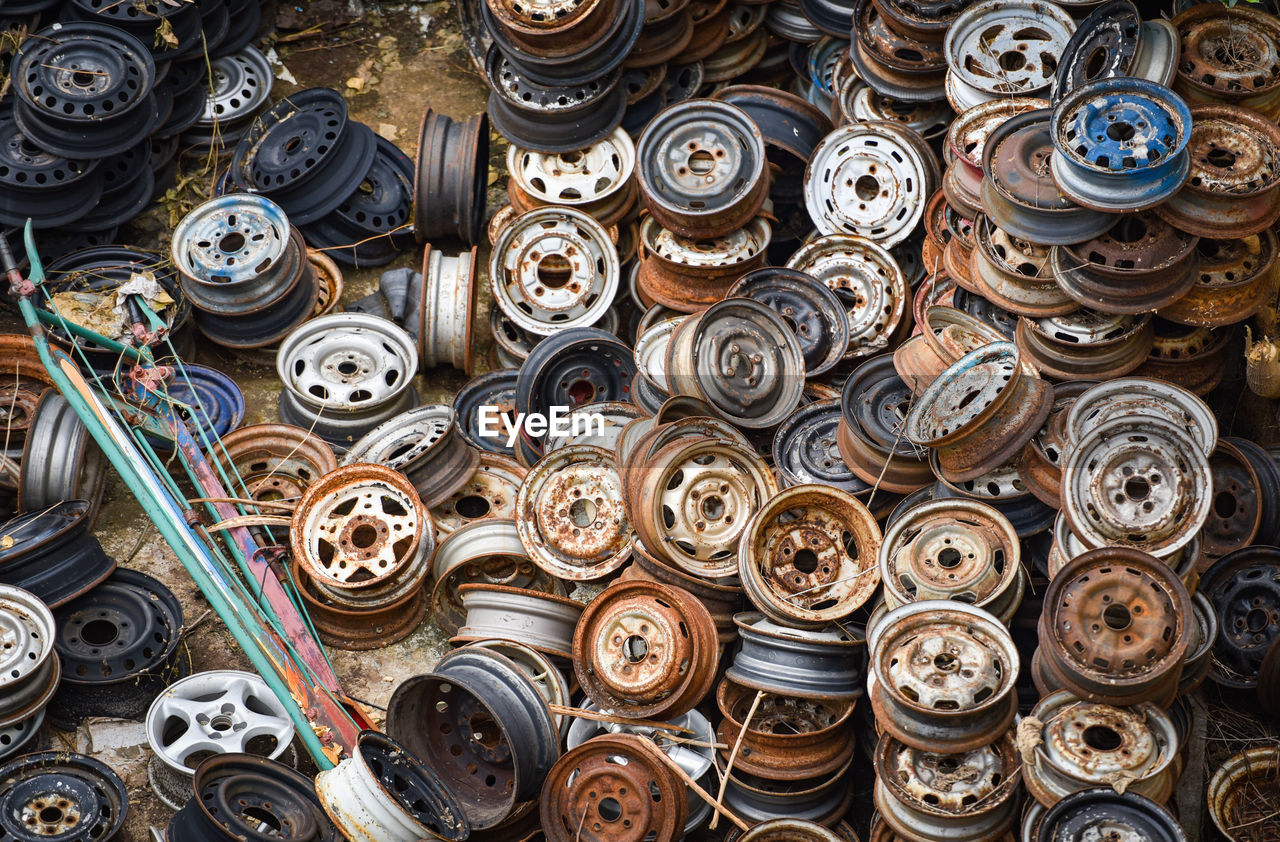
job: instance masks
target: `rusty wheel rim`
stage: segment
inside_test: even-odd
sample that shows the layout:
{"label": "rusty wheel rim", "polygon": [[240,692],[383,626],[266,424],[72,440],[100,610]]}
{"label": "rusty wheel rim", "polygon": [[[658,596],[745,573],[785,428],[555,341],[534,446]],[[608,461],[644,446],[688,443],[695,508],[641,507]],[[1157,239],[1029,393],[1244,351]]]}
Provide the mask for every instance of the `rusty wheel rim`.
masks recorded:
{"label": "rusty wheel rim", "polygon": [[682,832],[687,814],[687,802],[679,782],[655,754],[657,749],[644,738],[627,734],[599,736],[564,754],[552,769],[543,788],[540,803],[544,830],[550,842],[640,842],[647,839],[657,842],[674,842]]}
{"label": "rusty wheel rim", "polygon": [[1109,421],[1134,416],[1149,417],[1164,421],[1180,429],[1207,456],[1212,453],[1219,438],[1217,419],[1206,404],[1195,395],[1175,384],[1135,377],[1127,377],[1093,385],[1082,393],[1070,409],[1066,420],[1067,432],[1072,442],[1079,442],[1091,430]]}
{"label": "rusty wheel rim", "polygon": [[1061,509],[1061,469],[1065,456],[1073,445],[1067,424],[1069,413],[1079,396],[1093,384],[1086,381],[1078,381],[1073,383],[1059,384],[1055,386],[1049,415],[1041,428],[1026,446],[1018,458],[1016,467],[1019,476],[1030,492],[1047,505],[1054,509]]}
{"label": "rusty wheel rim", "polygon": [[1243,453],[1229,441],[1219,440],[1216,448],[1209,458],[1214,504],[1201,532],[1204,558],[1210,563],[1233,551],[1253,544],[1262,523],[1263,509],[1260,482],[1258,474]]}
{"label": "rusty wheel rim", "polygon": [[1056,672],[1078,696],[1115,703],[1132,703],[1157,699],[1180,673],[1191,640],[1193,608],[1187,589],[1168,566],[1143,552],[1111,547],[1084,553],[1068,563],[1050,582],[1040,623],[1040,638],[1045,668]]}
{"label": "rusty wheel rim", "polygon": [[466,584],[490,584],[562,595],[563,591],[557,580],[534,565],[521,544],[514,521],[496,518],[483,520],[460,527],[442,540],[433,559],[434,588],[431,595],[432,617],[448,635],[456,634],[467,617],[459,588]]}
{"label": "rusty wheel rim", "polygon": [[994,507],[976,500],[944,499],[924,502],[909,509],[888,528],[880,555],[881,576],[884,582],[886,603],[891,609],[912,602],[942,599],[957,600],[987,609],[1006,622],[1018,605],[1009,598],[1018,586],[1021,560],[1020,543],[1013,525]]}
{"label": "rusty wheel rim", "polygon": [[1161,802],[1167,799],[1172,783],[1171,768],[1177,753],[1178,739],[1173,724],[1163,710],[1149,703],[1123,707],[1080,701],[1063,690],[1042,698],[1031,714],[1041,724],[1041,743],[1035,748],[1034,763],[1024,764],[1023,773],[1029,792],[1042,804],[1049,806],[1072,792],[1102,785],[1119,774],[1131,779],[1128,789]]}
{"label": "rusty wheel rim", "polygon": [[974,222],[975,246],[970,257],[971,283],[983,296],[1012,313],[1034,317],[1063,315],[1077,309],[1079,305],[1060,288],[1049,265],[1051,249],[1011,235],[997,226],[987,216],[978,216]]}
{"label": "rusty wheel rim", "polygon": [[1217,56],[1225,43],[1234,42],[1260,57],[1270,58],[1273,64],[1280,49],[1280,26],[1271,15],[1244,8],[1199,8],[1193,7],[1175,17],[1172,22],[1180,36],[1180,55],[1177,74],[1178,89],[1185,92],[1200,91],[1216,99],[1250,99],[1271,92],[1280,82],[1275,73],[1261,74],[1244,66],[1226,64]]}
{"label": "rusty wheel rim", "polygon": [[1023,317],[1018,320],[1015,338],[1018,348],[1042,374],[1060,380],[1108,379],[1123,376],[1141,365],[1151,348],[1154,336],[1150,315],[1109,315],[1081,309],[1062,316],[1031,319]]}
{"label": "rusty wheel rim", "polygon": [[906,419],[905,435],[912,443],[934,448],[944,477],[951,482],[960,483],[978,478],[1005,465],[1041,427],[1050,409],[1051,389],[1023,365],[1020,353],[1014,343],[998,342],[968,353],[942,373],[915,403]]}
{"label": "rusty wheel rim", "polygon": [[630,559],[629,526],[622,498],[622,486],[613,455],[602,448],[586,445],[570,445],[549,453],[529,471],[517,494],[516,503],[518,535],[533,562],[553,576],[572,581],[599,579],[617,570]]}
{"label": "rusty wheel rim", "polygon": [[722,299],[740,275],[762,266],[767,258],[767,249],[772,237],[772,226],[763,216],[752,219],[744,228],[716,238],[687,238],[665,228],[649,216],[640,222],[639,264],[637,285],[642,295],[679,313],[696,313]]}
{"label": "rusty wheel rim", "polygon": [[1146,418],[1119,418],[1095,427],[1073,450],[1064,466],[1062,481],[1063,513],[1073,534],[1089,547],[1130,546],[1162,558],[1187,545],[1200,530],[1212,504],[1212,497],[1196,490],[1209,487],[1210,475],[1206,455],[1177,427],[1150,417]]}
{"label": "rusty wheel rim", "polygon": [[875,753],[877,781],[874,797],[882,819],[897,832],[908,836],[930,832],[959,840],[988,840],[1007,831],[1016,820],[1021,759],[1010,732],[993,743],[964,753],[942,754],[920,750],[904,744],[887,735],[882,736]]}
{"label": "rusty wheel rim", "polygon": [[1016,694],[1012,693],[1020,659],[1007,629],[994,617],[983,610],[957,602],[936,600],[911,603],[892,610],[871,631],[869,641],[873,682],[869,682],[878,724],[902,742],[926,750],[946,752],[967,751],[989,743],[1008,728],[1016,711]]}
{"label": "rusty wheel rim", "polygon": [[339,468],[324,475],[306,491],[295,512],[290,540],[292,552],[310,576],[332,588],[353,589],[367,588],[389,580],[412,563],[418,549],[421,529],[430,527],[425,509],[414,487],[402,474],[380,465],[358,464]]}
{"label": "rusty wheel rim", "polygon": [[867,508],[849,493],[819,485],[801,485],[786,489],[769,500],[752,516],[738,547],[738,572],[749,598],[767,616],[783,624],[817,627],[851,614],[871,597],[880,580],[876,557],[880,549],[881,531]]}
{"label": "rusty wheel rim", "polygon": [[214,449],[223,470],[238,474],[245,490],[252,499],[262,501],[300,500],[308,488],[323,476],[337,469],[337,460],[330,445],[302,428],[284,424],[262,424],[239,428],[221,437],[221,447]]}
{"label": "rusty wheel rim", "polygon": [[673,442],[652,456],[650,465],[636,479],[642,486],[635,495],[637,517],[632,519],[645,546],[659,553],[682,570],[712,579],[729,575],[737,570],[736,548],[752,514],[778,491],[774,476],[755,453],[731,441],[712,439]]}
{"label": "rusty wheel rim", "polygon": [[513,460],[492,452],[481,451],[477,468],[466,482],[443,501],[430,509],[429,513],[438,535],[445,536],[468,524],[487,519],[515,519],[517,510],[516,505],[517,494],[528,470]]}
{"label": "rusty wheel rim", "polygon": [[869,239],[843,234],[834,234],[818,238],[800,248],[787,262],[787,268],[805,272],[834,291],[845,306],[849,321],[849,348],[844,359],[870,356],[888,349],[892,339],[907,316],[911,294],[905,278],[895,259],[887,250]]}
{"label": "rusty wheel rim", "polygon": [[[854,703],[799,698],[766,693],[762,698],[742,739],[735,767],[746,773],[776,780],[802,780],[829,775],[839,770],[848,762],[855,748],[854,731],[847,724],[854,710]],[[736,743],[756,694],[754,690],[737,684],[726,678],[717,685],[716,702],[723,717],[717,733],[719,741],[728,747]],[[730,748],[720,748],[721,761],[727,763]]]}
{"label": "rusty wheel rim", "polygon": [[320,251],[308,248],[306,254],[318,283],[317,301],[311,317],[325,316],[333,312],[340,302],[344,288],[343,274],[335,261]]}
{"label": "rusty wheel rim", "polygon": [[1280,781],[1280,749],[1273,747],[1258,747],[1245,750],[1230,757],[1217,768],[1209,784],[1208,799],[1210,813],[1217,829],[1227,838],[1232,838],[1237,829],[1262,823],[1280,807],[1280,796],[1275,795]]}
{"label": "rusty wheel rim", "polygon": [[1220,327],[1244,321],[1261,309],[1272,290],[1275,263],[1280,249],[1274,232],[1267,230],[1258,234],[1256,239],[1201,239],[1197,248],[1200,254],[1200,266],[1193,285],[1188,293],[1179,300],[1160,309],[1161,317],[1180,324],[1203,327]]}
{"label": "rusty wheel rim", "polygon": [[707,609],[686,591],[664,584],[634,581],[613,584],[588,605],[575,631],[573,646],[575,671],[583,691],[602,709],[638,718],[668,719],[685,713],[708,693],[715,678],[718,650],[715,625]]}

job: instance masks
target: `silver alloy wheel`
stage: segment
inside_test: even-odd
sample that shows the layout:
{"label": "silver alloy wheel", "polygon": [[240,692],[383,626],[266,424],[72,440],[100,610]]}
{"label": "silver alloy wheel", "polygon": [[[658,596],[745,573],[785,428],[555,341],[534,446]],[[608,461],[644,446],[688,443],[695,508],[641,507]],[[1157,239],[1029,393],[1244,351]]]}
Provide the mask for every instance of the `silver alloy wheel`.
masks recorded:
{"label": "silver alloy wheel", "polygon": [[[148,744],[159,766],[172,778],[184,782],[188,790],[195,769],[187,763],[193,758],[200,760],[209,754],[255,753],[273,760],[281,759],[292,743],[296,730],[284,707],[263,680],[255,674],[236,670],[214,670],[197,673],[170,685],[152,702],[144,721]],[[173,809],[179,809],[186,799],[181,797]],[[158,793],[166,792],[167,788],[157,788]]]}

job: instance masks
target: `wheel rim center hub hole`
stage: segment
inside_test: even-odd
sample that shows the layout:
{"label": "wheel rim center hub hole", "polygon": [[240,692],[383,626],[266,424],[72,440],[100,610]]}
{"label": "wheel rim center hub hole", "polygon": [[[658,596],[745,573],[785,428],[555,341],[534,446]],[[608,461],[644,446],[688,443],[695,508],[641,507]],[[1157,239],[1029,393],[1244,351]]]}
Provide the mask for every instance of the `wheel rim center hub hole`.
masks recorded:
{"label": "wheel rim center hub hole", "polygon": [[301,137],[295,136],[285,142],[284,147],[284,151],[289,154],[295,154],[303,147],[303,141]]}
{"label": "wheel rim center hub hole", "polygon": [[72,72],[70,76],[71,83],[80,89],[87,90],[94,88],[100,74],[90,71],[81,69],[77,69]]}
{"label": "wheel rim center hub hole", "polygon": [[542,288],[555,290],[562,289],[567,287],[576,291],[577,285],[573,283],[574,275],[574,268],[572,262],[565,256],[561,254],[547,254],[538,260],[535,269],[535,273],[539,286],[535,286],[534,295],[542,295]]}
{"label": "wheel rim center hub hole", "polygon": [[699,505],[699,510],[704,518],[711,521],[718,521],[724,517],[726,508],[723,498],[717,495],[708,495],[702,499]]}
{"label": "wheel rim center hub hole", "polygon": [[686,162],[686,166],[689,172],[698,177],[705,177],[710,175],[715,168],[716,163],[715,156],[709,151],[702,149],[696,149],[689,154]]}
{"label": "wheel rim center hub hole", "polygon": [[278,835],[283,828],[281,820],[276,816],[259,806],[249,806],[242,809],[241,817],[252,824],[257,824],[256,828],[260,833],[264,832],[269,835]]}
{"label": "wheel rim center hub hole", "polygon": [[567,394],[572,401],[574,406],[580,406],[585,404],[595,396],[596,388],[588,379],[578,379],[571,383],[567,390]]}
{"label": "wheel rim center hub hole", "polygon": [[998,62],[1002,70],[1007,71],[1016,71],[1024,68],[1027,63],[1027,58],[1023,53],[1017,50],[1009,50],[1002,53],[999,57]]}
{"label": "wheel rim center hub hole", "polygon": [[874,200],[880,193],[880,185],[878,180],[873,175],[865,174],[858,177],[854,183],[854,191],[858,198],[864,202]]}
{"label": "wheel rim center hub hole", "polygon": [[819,564],[819,559],[815,552],[808,549],[800,549],[795,554],[792,560],[792,566],[801,573],[808,574],[813,574],[818,570]]}
{"label": "wheel rim center hub hole", "polygon": [[59,835],[80,822],[80,812],[75,802],[56,792],[45,792],[34,797],[25,804],[22,813],[22,823],[37,835]]}
{"label": "wheel rim center hub hole", "polygon": [[461,517],[468,519],[474,519],[481,518],[488,514],[491,509],[490,503],[484,497],[474,494],[469,494],[458,499],[454,506],[455,512]]}
{"label": "wheel rim center hub hole", "polygon": [[246,238],[240,232],[232,231],[223,236],[218,242],[218,247],[224,254],[233,254],[242,250],[246,244]]}
{"label": "wheel rim center hub hole", "polygon": [[601,800],[597,809],[598,814],[603,821],[612,823],[618,821],[622,815],[621,803],[612,797],[607,797]]}
{"label": "wheel rim center hub hole", "polygon": [[956,671],[959,667],[959,660],[952,654],[948,652],[940,652],[933,659],[933,664],[935,668],[944,673],[951,673]]}
{"label": "wheel rim center hub hole", "polygon": [[1136,134],[1136,130],[1130,123],[1123,121],[1118,121],[1109,125],[1106,130],[1106,136],[1110,139],[1114,141],[1124,142],[1133,139]]}
{"label": "wheel rim center hub hole", "polygon": [[1091,725],[1084,729],[1082,737],[1085,744],[1096,751],[1111,752],[1119,748],[1123,742],[1120,736],[1113,728],[1101,725]]}
{"label": "wheel rim center hub hole", "polygon": [[1144,477],[1133,476],[1127,479],[1124,483],[1124,493],[1130,500],[1137,501],[1145,500],[1151,493],[1151,483]]}
{"label": "wheel rim center hub hole", "polygon": [[947,569],[952,569],[956,567],[961,563],[963,556],[959,550],[953,547],[946,547],[939,552],[937,556],[937,562],[940,567]]}
{"label": "wheel rim center hub hole", "polygon": [[367,523],[360,523],[351,531],[351,544],[356,548],[362,550],[367,550],[373,547],[378,543],[379,535],[377,528]]}
{"label": "wheel rim center hub hole", "polygon": [[623,642],[622,648],[624,656],[628,663],[633,664],[639,664],[646,660],[649,654],[649,646],[647,640],[642,635],[634,634],[627,637]]}
{"label": "wheel rim center hub hole", "polygon": [[119,629],[114,623],[105,619],[94,619],[84,624],[80,634],[81,640],[91,646],[100,647],[108,645],[115,641],[119,634]]}
{"label": "wheel rim center hub hole", "polygon": [[491,750],[497,748],[502,741],[501,731],[497,724],[489,714],[483,711],[472,714],[468,722],[472,737],[475,742]]}
{"label": "wheel rim center hub hole", "polygon": [[1237,155],[1231,151],[1214,145],[1205,156],[1206,162],[1215,167],[1223,169],[1227,169],[1233,167],[1237,160]]}
{"label": "wheel rim center hub hole", "polygon": [[583,528],[590,526],[596,521],[597,507],[591,500],[584,498],[574,499],[569,508],[569,518],[576,527]]}
{"label": "wheel rim center hub hole", "polygon": [[1111,603],[1103,611],[1103,621],[1108,628],[1114,631],[1122,631],[1128,628],[1132,622],[1132,616],[1130,611],[1126,606],[1116,603]]}

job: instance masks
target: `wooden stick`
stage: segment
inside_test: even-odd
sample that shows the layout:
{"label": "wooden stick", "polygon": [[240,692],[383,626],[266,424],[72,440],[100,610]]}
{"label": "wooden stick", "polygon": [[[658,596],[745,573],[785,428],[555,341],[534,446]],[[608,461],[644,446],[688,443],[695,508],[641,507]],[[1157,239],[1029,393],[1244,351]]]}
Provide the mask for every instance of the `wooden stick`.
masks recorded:
{"label": "wooden stick", "polygon": [[571,716],[594,721],[608,722],[617,724],[649,727],[697,736],[696,732],[690,729],[675,725],[670,723],[643,719],[631,719],[614,715],[562,705],[548,704],[549,711],[554,714]]}
{"label": "wooden stick", "polygon": [[710,805],[718,814],[712,818],[713,822],[722,814],[732,823],[743,831],[749,830],[750,826],[745,821],[729,810],[707,792],[675,761],[659,748],[654,747],[662,759],[684,782],[691,790]]}
{"label": "wooden stick", "polygon": [[717,814],[712,816],[708,827],[712,830],[716,829],[723,801],[731,771],[738,755],[744,737],[758,707],[765,694],[763,690],[758,690],[756,695],[744,720],[740,731],[731,750],[725,770],[721,779],[715,806]]}
{"label": "wooden stick", "polygon": [[264,526],[275,526],[290,527],[292,523],[292,518],[270,515],[247,515],[230,518],[207,527],[207,531],[211,532],[241,527]]}
{"label": "wooden stick", "polygon": [[292,512],[296,507],[296,502],[270,501],[264,501],[235,497],[200,497],[196,498],[188,498],[188,503],[226,503],[265,508],[272,508]]}

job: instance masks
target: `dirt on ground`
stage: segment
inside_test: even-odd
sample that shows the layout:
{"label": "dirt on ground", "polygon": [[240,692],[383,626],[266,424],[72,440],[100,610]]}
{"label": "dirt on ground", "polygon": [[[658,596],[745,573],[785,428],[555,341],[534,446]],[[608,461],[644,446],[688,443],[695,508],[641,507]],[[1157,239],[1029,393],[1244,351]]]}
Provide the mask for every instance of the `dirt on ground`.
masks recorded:
{"label": "dirt on ground", "polygon": [[[414,158],[420,122],[427,107],[459,119],[483,111],[488,91],[464,47],[453,2],[409,3],[320,0],[313,3],[266,4],[263,21],[276,20],[281,28],[259,41],[277,73],[272,95],[275,99],[306,87],[325,86],[343,93],[352,118],[363,122]],[[95,533],[118,564],[151,574],[173,590],[183,605],[186,643],[195,670],[250,668],[246,658],[123,483],[112,474]],[[96,722],[76,735],[47,728],[41,739],[44,746],[87,751],[116,768],[129,786],[130,812],[119,840],[138,842],[154,839],[150,828],[164,829],[173,813],[152,793],[145,769],[150,754],[140,728],[117,722]],[[449,647],[438,627],[429,622],[407,640],[374,652],[329,652],[346,691],[376,708],[386,704],[395,685],[405,677],[429,670]],[[231,375],[245,394],[245,425],[277,421],[279,382],[273,370],[202,344],[193,360]],[[169,230],[181,213],[207,194],[208,171],[187,161],[179,181],[182,186],[165,206],[153,209],[123,230],[118,241],[146,248],[167,248]],[[374,291],[382,271],[405,266],[419,268],[421,249],[403,254],[389,266],[360,270],[344,267],[344,303]],[[419,374],[416,384],[422,403],[448,402],[467,378],[460,372],[440,368]],[[496,166],[491,171],[490,212],[506,202]],[[497,166],[505,157],[505,144],[496,136],[492,144],[492,162]],[[480,323],[487,324],[488,297],[482,293]],[[0,328],[20,329],[11,315]]]}

